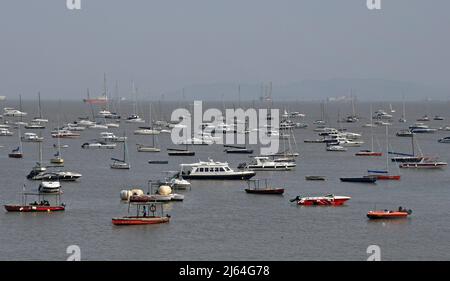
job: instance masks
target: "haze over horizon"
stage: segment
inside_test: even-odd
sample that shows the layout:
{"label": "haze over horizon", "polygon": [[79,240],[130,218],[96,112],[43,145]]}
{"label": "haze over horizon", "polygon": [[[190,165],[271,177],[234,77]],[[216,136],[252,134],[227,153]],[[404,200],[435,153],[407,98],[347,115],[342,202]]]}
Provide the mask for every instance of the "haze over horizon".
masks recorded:
{"label": "haze over horizon", "polygon": [[185,99],[238,99],[237,85],[241,84],[241,100],[250,100],[259,98],[261,83],[273,82],[273,99],[305,100],[347,95],[351,89],[360,100],[382,99],[400,100],[403,94],[409,99],[447,99],[450,95],[450,80],[448,76],[450,68],[449,1],[400,0],[392,1],[383,0],[380,12],[367,10],[365,0],[332,1],[296,0],[231,0],[223,1],[191,0],[187,1],[139,0],[130,1],[110,0],[82,1],[82,11],[66,10],[65,1],[57,0],[38,1],[3,0],[0,11],[0,95],[15,100],[20,93],[24,99],[35,99],[37,92],[41,92],[43,99],[82,99],[88,87],[92,96],[101,95],[103,86],[103,73],[107,74],[109,92],[114,96],[114,83],[118,80],[120,96],[131,98],[131,80],[135,81],[141,98],[176,100],[182,98],[181,89],[185,88]]}

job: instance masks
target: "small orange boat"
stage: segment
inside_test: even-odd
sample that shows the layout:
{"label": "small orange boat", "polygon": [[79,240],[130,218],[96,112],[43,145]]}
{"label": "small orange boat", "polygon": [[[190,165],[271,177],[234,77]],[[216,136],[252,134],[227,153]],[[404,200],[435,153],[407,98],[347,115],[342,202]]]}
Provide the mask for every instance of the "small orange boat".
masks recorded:
{"label": "small orange boat", "polygon": [[399,209],[394,211],[392,210],[381,210],[369,211],[366,216],[370,219],[390,219],[405,218],[412,214],[412,210],[403,209],[402,207],[399,207]]}

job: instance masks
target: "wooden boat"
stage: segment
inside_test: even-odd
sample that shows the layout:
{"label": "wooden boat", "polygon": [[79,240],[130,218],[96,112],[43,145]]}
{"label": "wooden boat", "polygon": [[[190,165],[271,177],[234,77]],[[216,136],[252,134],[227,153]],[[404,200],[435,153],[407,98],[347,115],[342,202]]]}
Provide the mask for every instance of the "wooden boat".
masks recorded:
{"label": "wooden boat", "polygon": [[367,183],[375,183],[377,180],[376,176],[365,176],[361,177],[344,177],[339,179],[343,182],[350,182]]}
{"label": "wooden boat", "polygon": [[[280,195],[284,193],[284,188],[280,188],[270,187],[268,184],[268,180],[266,179],[256,179],[252,180],[247,180],[247,182],[248,188],[245,189],[246,193],[255,194],[276,195]],[[264,184],[261,183],[263,182]]]}
{"label": "wooden boat", "polygon": [[345,204],[345,202],[351,199],[351,197],[345,196],[336,196],[332,194],[327,195],[315,197],[303,197],[297,196],[296,198],[289,200],[292,202],[296,202],[297,205],[310,206],[341,206]]}
{"label": "wooden boat", "polygon": [[395,211],[391,210],[381,210],[369,211],[366,216],[370,219],[394,219],[405,218],[410,215],[412,214],[412,210],[408,210],[404,209],[400,206],[399,209]]}
{"label": "wooden boat", "polygon": [[[112,223],[115,225],[143,225],[156,224],[167,223],[171,220],[169,215],[164,216],[163,205],[159,203],[151,202],[153,203],[148,202],[144,202],[136,203],[130,202],[128,209],[128,214],[131,206],[136,206],[136,216],[128,216],[112,218]],[[157,205],[159,204],[160,208],[160,215],[157,215]]]}
{"label": "wooden boat", "polygon": [[305,180],[312,181],[325,181],[326,179],[326,177],[324,176],[315,176],[311,175],[309,176],[305,176]]}

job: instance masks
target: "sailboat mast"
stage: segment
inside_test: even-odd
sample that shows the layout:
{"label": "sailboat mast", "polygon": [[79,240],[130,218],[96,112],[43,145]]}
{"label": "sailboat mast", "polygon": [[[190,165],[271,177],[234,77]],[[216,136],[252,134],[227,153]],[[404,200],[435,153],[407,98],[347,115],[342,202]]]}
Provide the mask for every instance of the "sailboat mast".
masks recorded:
{"label": "sailboat mast", "polygon": [[374,149],[374,142],[373,127],[372,110],[372,103],[370,106],[370,122],[371,138],[371,150],[373,153]]}
{"label": "sailboat mast", "polygon": [[40,119],[44,118],[42,116],[41,103],[41,99],[40,92],[38,92],[38,111],[39,117]]}
{"label": "sailboat mast", "polygon": [[388,131],[388,125],[384,126],[386,127],[386,171],[389,171],[389,148]]}

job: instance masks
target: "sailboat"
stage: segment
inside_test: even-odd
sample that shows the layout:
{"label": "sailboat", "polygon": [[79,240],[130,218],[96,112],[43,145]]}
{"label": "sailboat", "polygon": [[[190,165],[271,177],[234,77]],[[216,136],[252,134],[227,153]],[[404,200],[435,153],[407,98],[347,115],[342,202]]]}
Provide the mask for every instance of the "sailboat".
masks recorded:
{"label": "sailboat", "polygon": [[415,163],[420,162],[422,161],[424,157],[422,156],[416,156],[415,153],[415,144],[414,139],[415,135],[414,132],[411,136],[411,142],[412,152],[411,154],[394,152],[389,152],[389,154],[396,155],[398,156],[391,158],[392,163],[393,162],[408,163]]}
{"label": "sailboat", "polygon": [[155,134],[152,134],[152,145],[150,146],[141,144],[137,144],[137,148],[138,152],[160,152],[160,148],[156,147],[155,144]]}
{"label": "sailboat", "polygon": [[[54,154],[55,158],[53,158],[49,161],[52,163],[55,164],[62,164],[64,163],[64,159],[61,156],[61,149],[60,138],[58,138],[57,148],[57,152]],[[58,128],[58,135],[59,133],[59,126]]]}
{"label": "sailboat", "polygon": [[134,97],[133,110],[134,111],[132,115],[129,116],[126,120],[127,123],[146,123],[144,122],[146,121],[139,117],[138,113],[137,100],[137,91],[135,87],[134,82],[132,82],[132,92]]}
{"label": "sailboat", "polygon": [[[131,167],[129,163],[127,161],[128,159],[127,142],[125,139],[123,149],[123,160],[112,158],[110,159],[114,161],[113,162],[110,166],[111,168],[116,169],[130,169]],[[124,136],[125,138],[125,133]]]}
{"label": "sailboat", "polygon": [[385,171],[375,170],[368,170],[369,173],[375,174],[375,177],[379,180],[400,180],[402,176],[398,175],[390,175],[389,172],[389,150],[388,131],[388,126],[384,126],[386,127],[386,169]]}
{"label": "sailboat", "polygon": [[18,125],[18,132],[19,146],[10,153],[8,155],[9,158],[23,158],[22,145],[20,129],[20,125]]}
{"label": "sailboat", "polygon": [[150,102],[149,109],[149,125],[147,126],[143,126],[136,130],[134,132],[135,135],[159,135],[160,133],[160,131],[153,128],[152,125],[152,119],[151,108],[151,104]]}
{"label": "sailboat", "polygon": [[399,120],[400,123],[405,123],[407,122],[405,112],[405,104],[404,95],[403,98],[402,111],[402,115],[400,119]]}
{"label": "sailboat", "polygon": [[[370,126],[371,138],[371,150],[362,150],[356,153],[355,155],[358,156],[382,156],[382,152],[375,152],[374,149],[374,142],[373,127],[373,123],[372,118],[370,118],[371,122],[369,128]],[[370,107],[370,116],[372,116],[372,104]]]}

